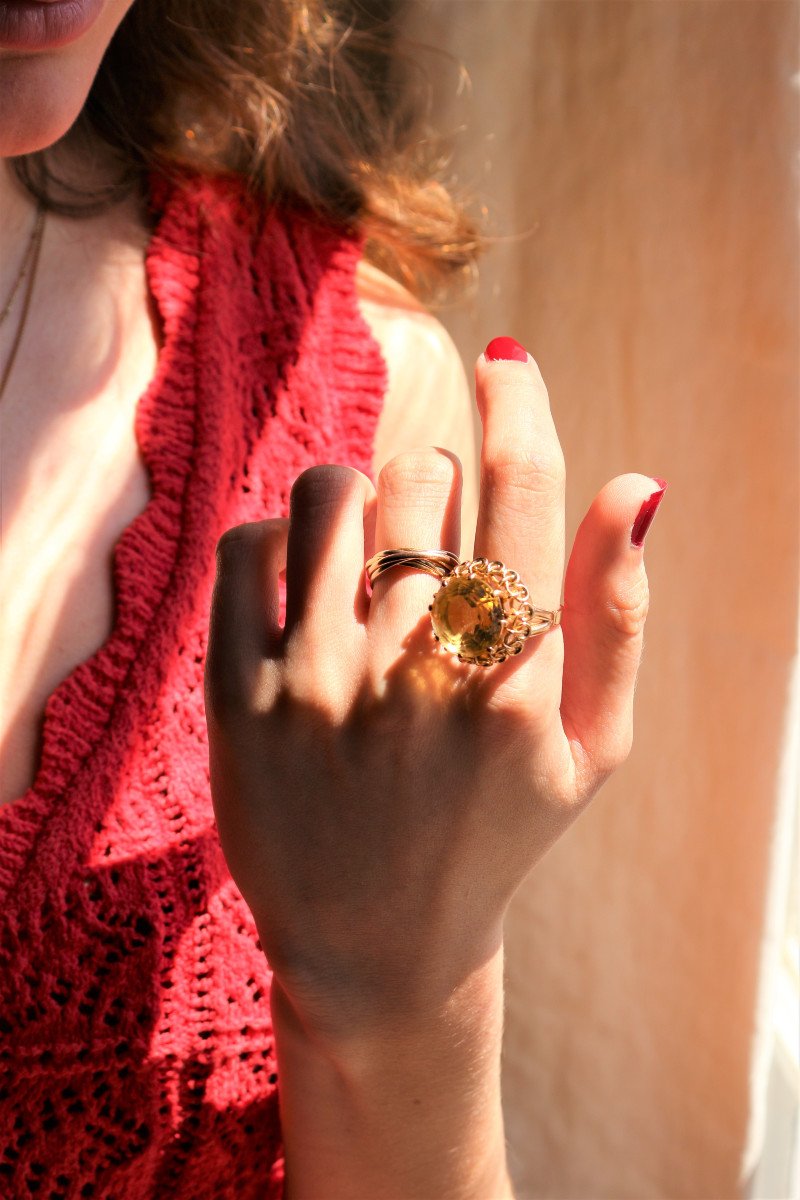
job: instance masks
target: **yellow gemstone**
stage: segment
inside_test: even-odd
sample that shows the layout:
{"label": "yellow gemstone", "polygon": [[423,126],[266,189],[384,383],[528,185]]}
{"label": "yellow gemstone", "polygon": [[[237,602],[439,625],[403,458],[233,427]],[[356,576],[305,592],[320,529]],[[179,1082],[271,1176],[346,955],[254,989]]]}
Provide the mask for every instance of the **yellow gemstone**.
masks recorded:
{"label": "yellow gemstone", "polygon": [[476,658],[497,642],[502,635],[502,622],[504,611],[500,598],[493,596],[491,586],[480,580],[458,575],[449,575],[435,595],[431,608],[431,618],[434,631],[445,649],[469,659]]}

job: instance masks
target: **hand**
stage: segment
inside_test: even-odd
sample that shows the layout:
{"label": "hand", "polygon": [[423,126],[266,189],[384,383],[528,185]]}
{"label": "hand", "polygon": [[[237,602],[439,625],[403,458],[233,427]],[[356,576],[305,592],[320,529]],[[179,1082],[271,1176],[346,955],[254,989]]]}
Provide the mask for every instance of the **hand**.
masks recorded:
{"label": "hand", "polygon": [[[660,489],[652,477],[622,474],[602,488],[578,530],[567,570],[562,625],[527,640],[521,653],[487,669],[463,664],[434,643],[428,608],[439,582],[431,576],[400,567],[379,578],[369,597],[363,564],[376,550],[396,546],[459,549],[460,463],[447,449],[425,448],[393,458],[380,473],[377,489],[356,469],[335,465],[313,466],[296,478],[288,517],[237,526],[220,538],[206,671],[212,795],[221,843],[231,873],[251,909],[282,999],[306,1028],[333,1038],[401,1019],[443,999],[498,948],[506,906],[522,880],[630,752],[634,687],[649,602],[641,547],[631,544],[631,530],[644,502]],[[536,607],[558,608],[564,564],[565,465],[542,378],[535,361],[489,361],[481,354],[476,367],[477,401],[483,427],[479,508],[473,555],[497,559],[518,572]],[[286,627],[279,627],[278,575],[286,567]]]}

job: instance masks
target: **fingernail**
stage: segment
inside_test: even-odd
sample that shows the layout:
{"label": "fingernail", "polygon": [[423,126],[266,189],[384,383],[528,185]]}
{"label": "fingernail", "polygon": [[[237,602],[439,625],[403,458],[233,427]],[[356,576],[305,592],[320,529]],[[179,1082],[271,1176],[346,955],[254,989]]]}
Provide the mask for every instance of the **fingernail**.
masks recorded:
{"label": "fingernail", "polygon": [[491,340],[484,351],[484,355],[487,361],[517,361],[528,362],[528,351],[514,339],[510,337],[501,336]]}
{"label": "fingernail", "polygon": [[666,480],[656,477],[652,477],[659,485],[659,489],[653,493],[642,505],[633,525],[631,535],[631,545],[641,547],[657,510],[668,485]]}

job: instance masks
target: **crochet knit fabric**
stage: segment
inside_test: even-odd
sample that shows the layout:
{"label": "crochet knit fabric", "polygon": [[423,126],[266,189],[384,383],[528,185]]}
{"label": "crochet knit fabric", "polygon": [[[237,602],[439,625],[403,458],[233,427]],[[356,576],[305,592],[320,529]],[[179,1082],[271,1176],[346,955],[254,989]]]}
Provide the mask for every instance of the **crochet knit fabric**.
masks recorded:
{"label": "crochet knit fabric", "polygon": [[46,704],[40,764],[31,790],[0,810],[0,1197],[9,1198],[135,1200],[274,1200],[284,1191],[277,1076],[269,1008],[270,971],[250,913],[227,869],[216,831],[210,794],[202,681],[217,537],[232,524],[288,514],[290,485],[304,468],[324,462],[348,463],[370,476],[375,428],[387,384],[386,363],[356,305],[355,272],[363,241],[295,206],[272,205],[260,229],[256,206],[233,175],[211,180],[186,171],[175,184],[152,172],[148,179],[153,228],[146,254],[147,279],[161,320],[163,341],[154,378],[138,402],[134,431],[152,483],[149,502],[116,543],[113,559],[116,624],[106,643],[57,687]]}

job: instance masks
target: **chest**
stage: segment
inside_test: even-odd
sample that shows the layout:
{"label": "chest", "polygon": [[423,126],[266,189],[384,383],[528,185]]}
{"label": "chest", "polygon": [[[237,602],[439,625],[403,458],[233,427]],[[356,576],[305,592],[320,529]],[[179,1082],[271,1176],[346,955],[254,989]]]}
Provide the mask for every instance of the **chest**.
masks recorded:
{"label": "chest", "polygon": [[[107,278],[95,272],[92,287],[86,284],[86,263],[56,263],[56,276],[38,297],[38,323],[27,326],[0,409],[0,781],[0,807],[20,797],[34,783],[40,759],[44,707],[57,685],[110,639],[116,619],[111,555],[122,533],[148,505],[152,488],[134,433],[138,403],[156,373],[163,336],[153,298],[148,291],[142,246],[137,246]],[[382,426],[395,405],[389,387],[375,435],[374,471],[388,453]],[[357,277],[356,297],[362,314],[384,352],[384,327],[365,300]],[[0,364],[6,360],[13,334],[10,321],[0,331]],[[76,282],[71,292],[67,282],[74,275]]]}
{"label": "chest", "polygon": [[33,783],[39,759],[42,714],[49,694],[78,664],[92,655],[110,635],[114,620],[114,598],[111,566],[113,549],[122,531],[145,507],[150,496],[150,482],[135,439],[134,418],[138,401],[155,372],[159,349],[158,336],[146,301],[138,305],[123,304],[104,329],[94,329],[94,344],[66,339],[54,338],[46,355],[35,355],[35,330],[28,330],[27,355],[18,355],[0,409],[0,501],[2,516],[0,560],[0,806],[19,797]]}

